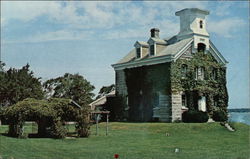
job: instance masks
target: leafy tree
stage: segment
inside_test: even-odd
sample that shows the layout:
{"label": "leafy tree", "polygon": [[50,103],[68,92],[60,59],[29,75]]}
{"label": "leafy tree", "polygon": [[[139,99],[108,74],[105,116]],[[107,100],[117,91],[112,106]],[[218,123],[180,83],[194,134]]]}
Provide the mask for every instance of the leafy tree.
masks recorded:
{"label": "leafy tree", "polygon": [[32,71],[30,71],[29,66],[30,68],[29,64],[28,64],[20,69],[11,68],[5,72],[3,68],[4,64],[0,62],[0,66],[2,70],[1,72],[0,70],[0,106],[7,106],[12,105],[26,98],[29,98],[42,99],[44,96],[41,83],[39,78],[34,77],[34,75]]}
{"label": "leafy tree", "polygon": [[100,90],[97,97],[95,98],[97,99],[109,93],[115,89],[115,85],[113,84],[109,85],[111,86],[103,86]]}
{"label": "leafy tree", "polygon": [[91,92],[93,91],[95,87],[88,82],[84,77],[78,74],[72,74],[66,73],[64,76],[53,79],[48,80],[43,84],[45,92],[47,96],[47,98],[55,97],[56,98],[68,98],[73,100],[79,104],[84,106],[88,104],[92,101],[92,97],[95,95]]}

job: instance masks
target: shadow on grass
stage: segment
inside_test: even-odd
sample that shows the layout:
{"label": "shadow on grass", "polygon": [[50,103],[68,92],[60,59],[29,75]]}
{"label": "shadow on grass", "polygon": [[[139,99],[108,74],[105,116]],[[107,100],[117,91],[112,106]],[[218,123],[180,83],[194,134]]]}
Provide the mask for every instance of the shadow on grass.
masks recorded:
{"label": "shadow on grass", "polygon": [[[30,134],[26,134],[22,137],[19,138],[54,138],[50,136],[46,136],[35,133],[28,133]],[[76,132],[69,132],[68,134],[67,132],[66,138],[77,138],[78,137]],[[0,133],[0,135],[13,138],[17,138],[19,137],[12,136],[7,133]]]}

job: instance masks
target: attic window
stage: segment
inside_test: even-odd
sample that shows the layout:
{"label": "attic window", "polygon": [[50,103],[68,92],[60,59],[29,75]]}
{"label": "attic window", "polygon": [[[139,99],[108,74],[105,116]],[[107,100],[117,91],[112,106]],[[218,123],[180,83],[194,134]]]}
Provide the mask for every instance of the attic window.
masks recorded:
{"label": "attic window", "polygon": [[136,58],[141,58],[141,47],[137,47],[139,48],[136,48]]}
{"label": "attic window", "polygon": [[150,56],[154,56],[155,54],[155,45],[153,44],[154,45],[150,45]]}
{"label": "attic window", "polygon": [[201,20],[199,21],[200,29],[204,28],[203,27],[203,21]]}
{"label": "attic window", "polygon": [[198,52],[204,52],[206,48],[206,45],[202,43],[198,43]]}

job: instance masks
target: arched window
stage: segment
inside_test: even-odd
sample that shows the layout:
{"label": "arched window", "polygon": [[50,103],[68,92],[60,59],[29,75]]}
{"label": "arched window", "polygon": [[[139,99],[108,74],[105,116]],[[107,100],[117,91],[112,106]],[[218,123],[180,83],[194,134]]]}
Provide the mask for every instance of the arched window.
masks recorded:
{"label": "arched window", "polygon": [[183,64],[181,67],[181,70],[182,78],[185,78],[187,75],[187,65]]}
{"label": "arched window", "polygon": [[203,27],[203,21],[201,19],[199,22],[200,29],[204,28]]}
{"label": "arched window", "polygon": [[206,47],[206,45],[202,43],[198,43],[198,52],[204,52]]}

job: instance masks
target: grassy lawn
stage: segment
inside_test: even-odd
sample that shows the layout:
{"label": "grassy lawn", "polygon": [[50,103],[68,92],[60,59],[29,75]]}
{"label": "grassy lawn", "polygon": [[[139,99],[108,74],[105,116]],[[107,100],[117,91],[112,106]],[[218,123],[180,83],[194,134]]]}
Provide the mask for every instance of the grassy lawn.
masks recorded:
{"label": "grassy lawn", "polygon": [[[58,139],[40,138],[18,139],[0,135],[0,155],[3,158],[38,159],[75,159],[79,158],[88,159],[112,159],[114,154],[118,153],[121,159],[204,159],[250,159],[250,140],[249,136],[250,130],[250,126],[239,123],[234,123],[234,127],[238,130],[235,132],[229,132],[218,123],[189,124],[181,123],[121,123],[115,122],[110,124],[110,131],[109,136],[105,136],[105,123],[100,123],[99,136],[95,136],[95,126],[91,127],[92,135],[88,138]],[[0,132],[4,132],[8,129],[7,126],[0,126]],[[35,128],[30,126],[26,126],[26,132],[28,132]],[[181,150],[177,153],[174,152],[175,147]],[[167,132],[170,136],[165,136]]]}

